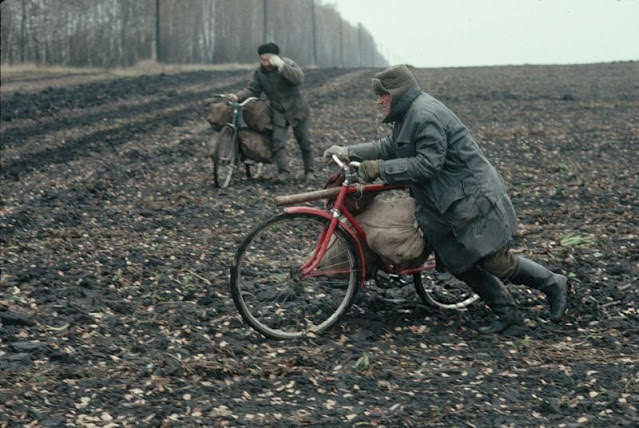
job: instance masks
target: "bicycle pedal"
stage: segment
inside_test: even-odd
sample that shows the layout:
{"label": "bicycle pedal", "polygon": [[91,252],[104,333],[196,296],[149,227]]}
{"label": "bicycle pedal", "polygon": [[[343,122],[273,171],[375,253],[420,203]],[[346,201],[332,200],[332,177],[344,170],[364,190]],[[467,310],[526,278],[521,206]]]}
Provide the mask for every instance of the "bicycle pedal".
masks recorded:
{"label": "bicycle pedal", "polygon": [[393,281],[397,280],[401,280],[401,276],[393,273],[391,273],[381,270],[376,271],[376,275],[386,280],[393,280]]}
{"label": "bicycle pedal", "polygon": [[383,279],[389,280],[391,278],[391,274],[388,273],[384,271],[380,270],[378,270],[375,274],[375,275],[380,277]]}

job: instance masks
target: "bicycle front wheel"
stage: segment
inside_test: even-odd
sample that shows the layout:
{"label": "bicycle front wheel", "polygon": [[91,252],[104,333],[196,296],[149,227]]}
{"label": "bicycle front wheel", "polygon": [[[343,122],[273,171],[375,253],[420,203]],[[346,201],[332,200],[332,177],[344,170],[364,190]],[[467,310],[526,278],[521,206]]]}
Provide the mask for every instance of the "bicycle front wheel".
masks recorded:
{"label": "bicycle front wheel", "polygon": [[255,171],[252,173],[252,177],[255,178],[260,178],[263,172],[264,166],[264,164],[262,163],[256,163],[255,167]]}
{"label": "bicycle front wheel", "polygon": [[361,276],[360,260],[353,241],[344,229],[338,226],[330,239],[330,243],[325,255],[317,266],[309,272],[304,272],[331,220],[313,214],[291,214],[283,213],[270,219],[252,231],[239,247],[231,274],[231,291],[234,302],[245,322],[264,335],[275,339],[292,339],[322,333],[334,325],[347,310],[356,294]]}
{"label": "bicycle front wheel", "polygon": [[445,309],[461,310],[475,302],[479,297],[462,281],[452,276],[448,280],[431,279],[422,272],[413,274],[413,279],[416,291],[423,302],[427,305],[433,305]]}
{"label": "bicycle front wheel", "polygon": [[233,129],[229,126],[224,126],[217,135],[217,139],[213,156],[213,168],[215,185],[218,187],[227,188],[230,183],[236,164],[237,156],[237,152],[234,146],[233,135]]}

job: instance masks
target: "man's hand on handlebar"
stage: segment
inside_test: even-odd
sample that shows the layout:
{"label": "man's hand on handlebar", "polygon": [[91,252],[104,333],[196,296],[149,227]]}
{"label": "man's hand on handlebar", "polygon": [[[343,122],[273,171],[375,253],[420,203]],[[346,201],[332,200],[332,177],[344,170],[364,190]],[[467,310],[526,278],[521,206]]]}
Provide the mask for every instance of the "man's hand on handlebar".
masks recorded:
{"label": "man's hand on handlebar", "polygon": [[226,99],[233,102],[237,102],[239,98],[238,97],[236,94],[232,93],[223,93],[225,94],[220,94],[215,96]]}
{"label": "man's hand on handlebar", "polygon": [[347,162],[349,161],[349,156],[348,147],[342,146],[334,145],[324,151],[323,155],[323,159],[327,162],[332,162],[332,156],[335,155],[342,161]]}

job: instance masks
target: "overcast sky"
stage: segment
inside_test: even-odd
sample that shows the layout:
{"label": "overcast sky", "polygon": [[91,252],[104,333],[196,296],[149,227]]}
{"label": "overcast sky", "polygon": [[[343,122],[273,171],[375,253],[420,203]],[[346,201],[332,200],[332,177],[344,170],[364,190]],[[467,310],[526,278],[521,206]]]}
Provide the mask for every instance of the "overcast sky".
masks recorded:
{"label": "overcast sky", "polygon": [[560,64],[639,60],[639,0],[324,0],[324,4],[333,4],[344,19],[355,25],[361,23],[373,36],[381,53],[392,63],[406,63],[419,67],[433,67],[520,64]]}

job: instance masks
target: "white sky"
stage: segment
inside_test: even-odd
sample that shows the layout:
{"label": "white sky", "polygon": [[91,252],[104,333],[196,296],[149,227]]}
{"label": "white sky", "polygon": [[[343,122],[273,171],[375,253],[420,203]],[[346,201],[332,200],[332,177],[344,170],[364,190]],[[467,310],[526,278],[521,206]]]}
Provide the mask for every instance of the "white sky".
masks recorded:
{"label": "white sky", "polygon": [[419,67],[471,66],[513,64],[560,64],[639,60],[639,0],[324,0],[323,4],[333,4],[343,18],[354,25],[361,23],[373,36],[380,51],[391,64],[406,63]]}

